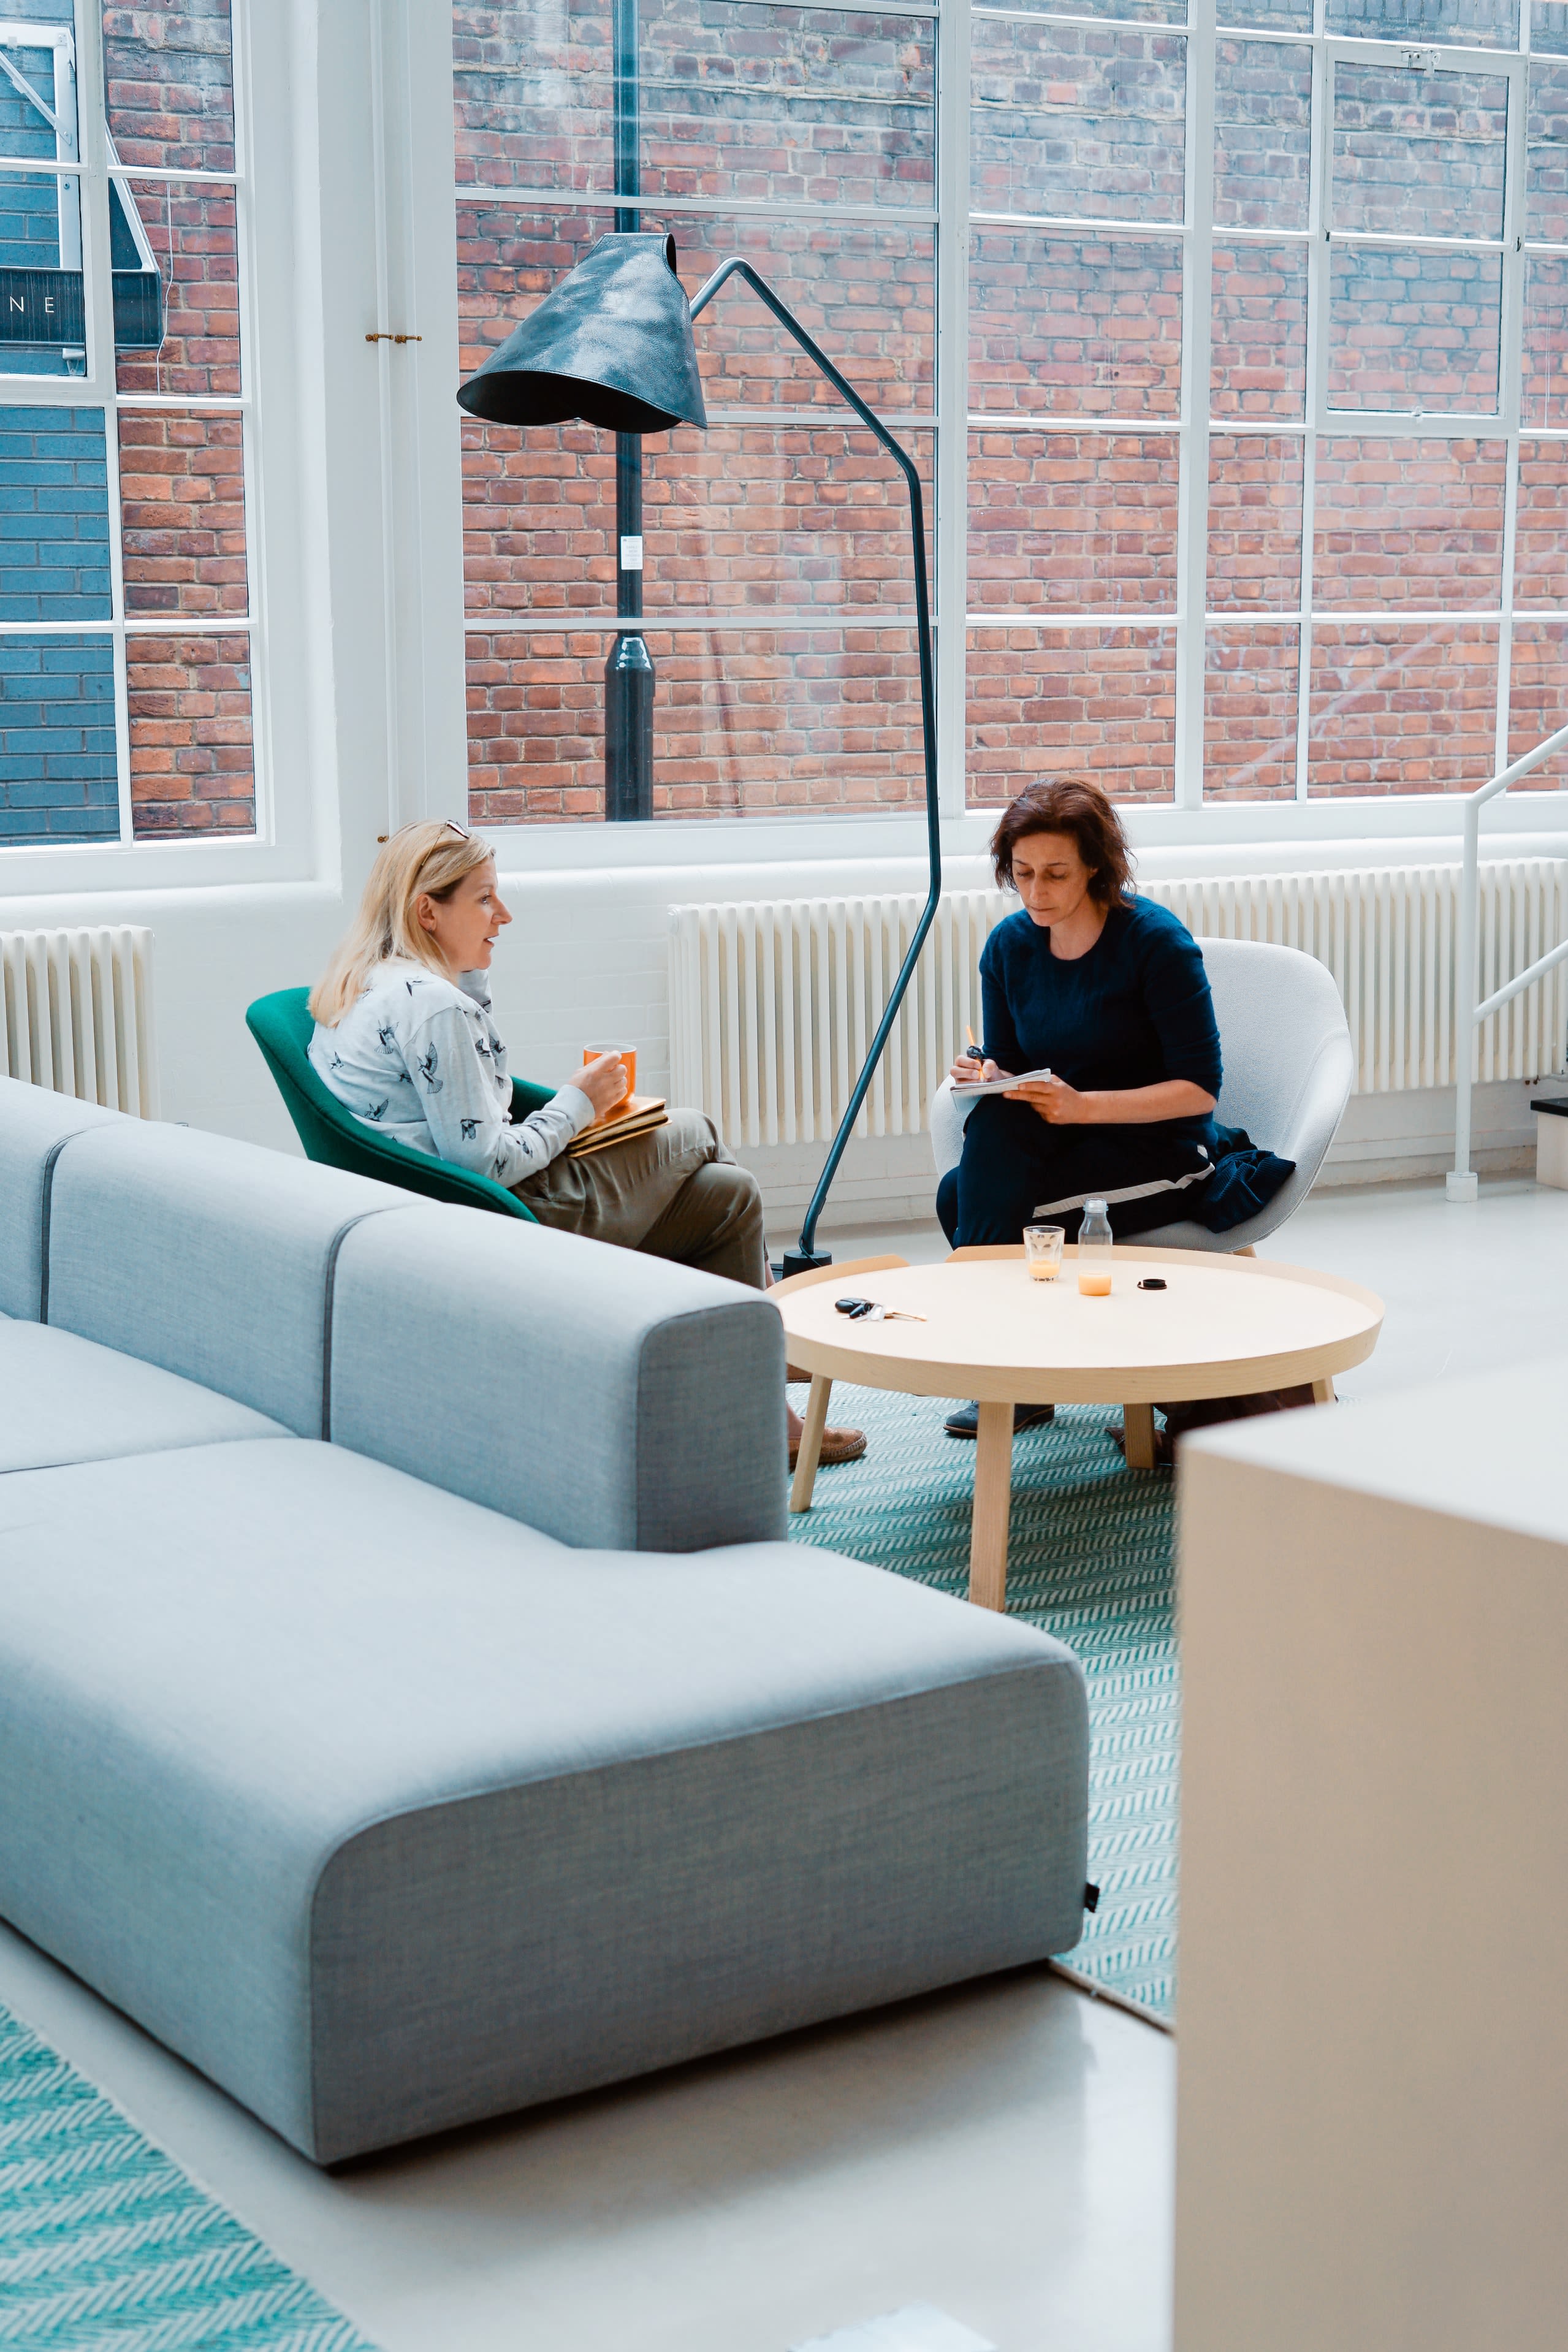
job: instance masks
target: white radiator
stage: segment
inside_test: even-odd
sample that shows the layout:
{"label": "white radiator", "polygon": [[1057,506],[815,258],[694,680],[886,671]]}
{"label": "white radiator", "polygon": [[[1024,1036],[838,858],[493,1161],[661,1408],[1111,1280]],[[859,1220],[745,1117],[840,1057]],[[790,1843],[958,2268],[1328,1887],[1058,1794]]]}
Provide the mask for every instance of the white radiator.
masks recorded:
{"label": "white radiator", "polygon": [[0,933],[0,1075],[145,1118],[158,1117],[152,994],[153,932],[137,927],[103,928]]}
{"label": "white radiator", "polygon": [[[672,907],[669,970],[673,1097],[707,1111],[730,1142],[749,1145],[821,1141],[832,1137],[925,900],[920,893]],[[1459,867],[1453,866],[1148,882],[1144,894],[1172,908],[1198,937],[1247,937],[1300,948],[1328,965],[1344,1003],[1357,1056],[1357,1092],[1447,1087],[1454,1082],[1453,962]],[[867,1136],[903,1135],[924,1128],[931,1096],[965,1040],[965,1024],[981,1030],[977,959],[990,929],[1017,904],[984,889],[945,896],[855,1131]],[[1568,935],[1568,861],[1521,859],[1481,867],[1480,992],[1484,996]],[[1568,1028],[1568,964],[1507,1005],[1479,1031],[1479,1078],[1534,1078],[1562,1070]]]}

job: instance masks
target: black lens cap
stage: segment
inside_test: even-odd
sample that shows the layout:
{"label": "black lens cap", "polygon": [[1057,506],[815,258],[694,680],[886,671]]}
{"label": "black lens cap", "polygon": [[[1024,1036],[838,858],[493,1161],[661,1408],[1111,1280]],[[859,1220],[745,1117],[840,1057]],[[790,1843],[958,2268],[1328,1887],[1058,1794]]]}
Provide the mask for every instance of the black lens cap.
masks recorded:
{"label": "black lens cap", "polygon": [[1166,1280],[1161,1277],[1148,1277],[1139,1281],[1137,1287],[1144,1291],[1164,1291],[1167,1287]]}

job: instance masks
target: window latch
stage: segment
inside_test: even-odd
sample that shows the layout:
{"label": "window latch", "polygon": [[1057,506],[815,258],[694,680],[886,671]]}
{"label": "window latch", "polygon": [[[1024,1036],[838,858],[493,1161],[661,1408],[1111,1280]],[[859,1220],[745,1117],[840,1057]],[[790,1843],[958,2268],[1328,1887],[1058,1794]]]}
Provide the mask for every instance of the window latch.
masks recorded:
{"label": "window latch", "polygon": [[365,333],[365,341],[369,343],[386,341],[398,345],[422,341],[422,336],[416,334],[374,331]]}

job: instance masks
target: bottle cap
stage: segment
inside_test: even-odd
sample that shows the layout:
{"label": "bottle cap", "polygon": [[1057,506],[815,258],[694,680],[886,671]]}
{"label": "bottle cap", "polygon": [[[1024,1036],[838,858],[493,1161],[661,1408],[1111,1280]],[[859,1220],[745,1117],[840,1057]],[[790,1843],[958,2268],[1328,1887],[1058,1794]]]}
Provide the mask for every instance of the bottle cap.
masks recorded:
{"label": "bottle cap", "polygon": [[1102,1198],[1088,1198],[1084,1204],[1086,1213],[1108,1213],[1108,1202]]}

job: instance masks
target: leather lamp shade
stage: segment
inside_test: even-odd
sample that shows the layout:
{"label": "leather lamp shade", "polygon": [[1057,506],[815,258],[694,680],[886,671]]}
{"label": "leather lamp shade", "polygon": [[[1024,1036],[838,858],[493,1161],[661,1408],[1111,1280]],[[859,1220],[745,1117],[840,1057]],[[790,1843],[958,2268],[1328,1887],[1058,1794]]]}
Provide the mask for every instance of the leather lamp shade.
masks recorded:
{"label": "leather lamp shade", "polygon": [[510,425],[542,425],[575,418],[617,433],[644,434],[667,430],[679,424],[707,425],[688,300],[674,269],[674,238],[661,233],[613,233],[603,237],[457,394],[460,406],[483,420]]}

